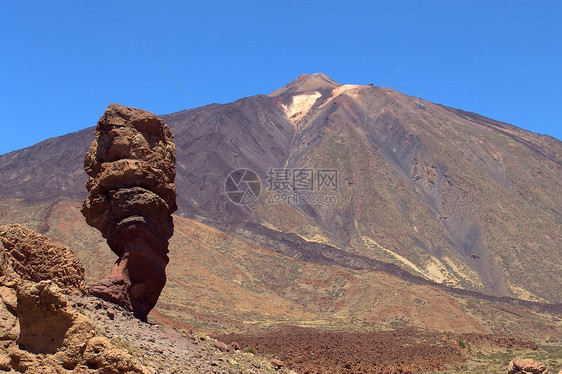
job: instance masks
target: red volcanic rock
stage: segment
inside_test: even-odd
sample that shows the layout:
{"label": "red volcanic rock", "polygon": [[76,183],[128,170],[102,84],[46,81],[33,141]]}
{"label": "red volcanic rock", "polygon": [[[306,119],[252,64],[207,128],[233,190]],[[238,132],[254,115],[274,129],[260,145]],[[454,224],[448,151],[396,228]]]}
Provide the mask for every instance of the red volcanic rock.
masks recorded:
{"label": "red volcanic rock", "polygon": [[284,367],[284,365],[283,361],[274,358],[269,361],[269,362],[274,368],[278,369]]}
{"label": "red volcanic rock", "polygon": [[215,347],[221,351],[224,352],[233,350],[232,349],[232,347],[220,341],[216,340],[214,343],[214,347]]}
{"label": "red volcanic rock", "polygon": [[508,368],[508,374],[548,374],[548,370],[546,366],[542,363],[531,359],[515,358],[509,363]]}
{"label": "red volcanic rock", "polygon": [[71,250],[66,247],[55,244],[47,237],[16,224],[0,226],[0,242],[3,246],[10,262],[10,266],[17,275],[27,281],[37,282],[51,280],[67,294],[84,294],[86,291],[83,266]]}
{"label": "red volcanic rock", "polygon": [[165,268],[168,262],[168,241],[173,233],[173,223],[171,215],[176,209],[175,168],[176,155],[172,133],[164,123],[152,113],[111,103],[98,122],[94,140],[85,158],[84,169],[90,177],[86,185],[90,197],[84,201],[82,212],[88,224],[100,230],[113,252],[119,256],[108,278],[91,288],[90,292],[94,295],[132,310],[137,318],[144,320],[155,304],[166,281]]}

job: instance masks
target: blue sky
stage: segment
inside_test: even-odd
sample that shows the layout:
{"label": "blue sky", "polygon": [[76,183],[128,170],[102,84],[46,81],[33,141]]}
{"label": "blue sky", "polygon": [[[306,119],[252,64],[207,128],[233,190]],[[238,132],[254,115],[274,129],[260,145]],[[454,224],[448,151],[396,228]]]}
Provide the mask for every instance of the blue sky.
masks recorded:
{"label": "blue sky", "polygon": [[[1,121],[0,154],[25,147],[50,137],[61,135],[94,125],[111,101],[164,114],[211,103],[225,103],[247,96],[270,92],[293,80],[302,73],[322,72],[341,83],[382,85],[396,69],[408,61],[390,81],[391,88],[432,101],[474,112],[530,130],[562,139],[562,2],[558,1],[290,1],[114,1],[55,1],[0,0],[0,103]],[[189,91],[195,100],[185,93],[161,68],[159,63]]]}

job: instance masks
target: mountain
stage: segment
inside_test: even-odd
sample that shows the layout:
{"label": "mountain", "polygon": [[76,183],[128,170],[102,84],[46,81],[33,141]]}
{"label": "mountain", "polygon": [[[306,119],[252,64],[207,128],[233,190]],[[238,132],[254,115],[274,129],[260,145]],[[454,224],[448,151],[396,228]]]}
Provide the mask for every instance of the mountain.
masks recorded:
{"label": "mountain", "polygon": [[[371,86],[341,85],[322,74],[305,75],[267,96],[259,95],[223,105],[213,105],[161,116],[174,132],[178,150],[177,177],[179,213],[184,216],[225,224],[254,224],[327,244],[345,251],[396,264],[412,273],[438,282],[493,295],[562,303],[561,271],[562,223],[562,143],[554,138],[536,134],[474,114],[419,100],[389,89]],[[0,192],[2,196],[32,202],[43,202],[63,198],[80,200],[85,197],[82,158],[92,137],[92,128],[47,141],[0,157]],[[262,198],[254,205],[242,206],[231,204],[224,192],[224,182],[230,172],[240,167],[257,171],[265,185],[270,169],[329,169],[338,171],[337,204],[328,205],[298,204],[289,205],[269,204]],[[536,269],[541,269],[541,276],[537,278]]]}
{"label": "mountain", "polygon": [[[454,319],[464,315],[461,331],[502,330],[507,322],[491,327],[482,322],[497,302],[556,311],[562,301],[562,142],[551,137],[535,134],[492,119],[418,99],[390,89],[365,85],[342,85],[320,73],[302,76],[272,93],[160,116],[174,133],[177,152],[178,213],[175,219],[176,233],[171,242],[169,280],[158,307],[166,313],[205,326],[250,326],[252,319],[266,325],[290,320],[323,325],[369,321],[376,324],[430,326],[437,329],[454,329]],[[93,137],[93,127],[54,139],[0,157],[0,223],[17,222],[44,233],[74,249],[86,268],[89,282],[108,271],[113,258],[100,235],[86,227],[78,210],[86,194],[83,158]],[[252,169],[262,181],[259,198],[249,204],[234,204],[226,192],[230,188],[245,188],[239,172],[227,186],[228,174],[237,169]],[[537,317],[534,311],[530,314],[520,326]],[[437,313],[442,319],[427,318]]]}

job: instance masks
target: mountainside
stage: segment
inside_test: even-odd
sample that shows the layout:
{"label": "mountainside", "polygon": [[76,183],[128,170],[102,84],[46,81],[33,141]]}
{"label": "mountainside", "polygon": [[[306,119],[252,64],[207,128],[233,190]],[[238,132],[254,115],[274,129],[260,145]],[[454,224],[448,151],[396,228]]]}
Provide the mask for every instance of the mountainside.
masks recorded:
{"label": "mountainside", "polygon": [[[83,296],[84,272],[69,249],[53,244],[48,238],[15,225],[0,227],[1,283],[0,313],[3,329],[2,370],[10,372],[141,373],[243,373],[293,373],[297,372],[367,373],[426,372],[430,370],[465,373],[504,373],[508,358],[521,354],[543,360],[551,368],[557,366],[561,351],[557,342],[562,341],[561,318],[541,305],[527,307],[505,302],[488,302],[472,297],[448,295],[435,288],[411,284],[383,272],[355,271],[336,266],[308,264],[275,254],[194,221],[177,217],[177,242],[190,244],[187,251],[176,246],[172,260],[174,265],[167,292],[159,306],[166,314],[154,310],[149,324],[137,320],[130,311],[92,296]],[[61,227],[96,232],[81,221],[71,226],[66,222],[78,212],[77,202],[60,201],[50,207],[51,234],[63,234]],[[180,319],[195,321],[198,327],[214,325],[219,342],[202,334],[187,332],[193,328]],[[225,328],[236,326],[238,331],[256,326],[275,327],[275,331],[246,334],[225,334]],[[14,203],[12,211],[1,210],[13,218],[30,208]],[[83,256],[88,252],[78,247]],[[264,264],[275,269],[266,270]],[[434,318],[435,312],[443,318]]]}
{"label": "mountainside", "polygon": [[[267,245],[256,244],[255,238],[229,233],[191,219],[175,216],[175,233],[170,242],[170,261],[167,271],[168,280],[152,316],[157,319],[171,317],[206,333],[245,332],[258,332],[288,325],[340,331],[372,331],[411,327],[432,331],[508,335],[536,341],[562,342],[562,305],[548,305],[482,296],[442,289],[420,278],[409,277],[390,267],[383,267],[357,255],[352,262],[343,255],[339,257],[320,246],[307,249],[294,238],[285,241],[281,238]],[[31,205],[13,200],[2,200],[0,206],[2,221],[18,222],[30,228],[48,227],[48,236],[71,247],[86,269],[86,280],[90,285],[105,276],[115,258],[102,237],[81,218],[80,202],[61,200],[53,204]]]}
{"label": "mountainside", "polygon": [[[553,303],[562,302],[562,179],[562,142],[474,114],[413,98],[389,89],[371,86],[341,85],[322,74],[305,75],[267,96],[259,95],[223,105],[214,104],[161,117],[173,131],[177,148],[177,168],[178,214],[207,224],[266,246],[288,239],[292,244],[297,236],[313,258],[317,245],[337,251],[348,265],[354,261],[347,253],[397,265],[415,276],[451,286],[486,294]],[[47,140],[29,148],[0,156],[0,196],[33,205],[49,203],[60,199],[80,201],[86,196],[83,157],[93,136],[93,129],[86,129],[75,133]],[[225,181],[230,172],[240,168],[252,169],[262,181],[261,195],[253,204],[235,205],[225,193]]]}

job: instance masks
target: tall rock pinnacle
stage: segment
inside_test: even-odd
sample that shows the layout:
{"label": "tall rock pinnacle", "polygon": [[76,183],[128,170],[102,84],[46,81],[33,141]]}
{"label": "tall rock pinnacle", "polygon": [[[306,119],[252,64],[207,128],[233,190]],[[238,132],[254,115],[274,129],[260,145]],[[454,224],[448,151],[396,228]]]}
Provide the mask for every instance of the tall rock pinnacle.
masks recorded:
{"label": "tall rock pinnacle", "polygon": [[171,215],[176,209],[176,190],[174,185],[176,156],[173,135],[167,126],[152,113],[111,103],[97,123],[94,141],[85,157],[84,169],[90,177],[86,185],[90,196],[84,201],[82,212],[88,224],[100,230],[113,252],[119,256],[108,278],[90,288],[93,295],[131,309],[137,318],[144,320],[155,304],[166,282],[165,268],[168,262],[168,241],[173,233],[173,221]]}

